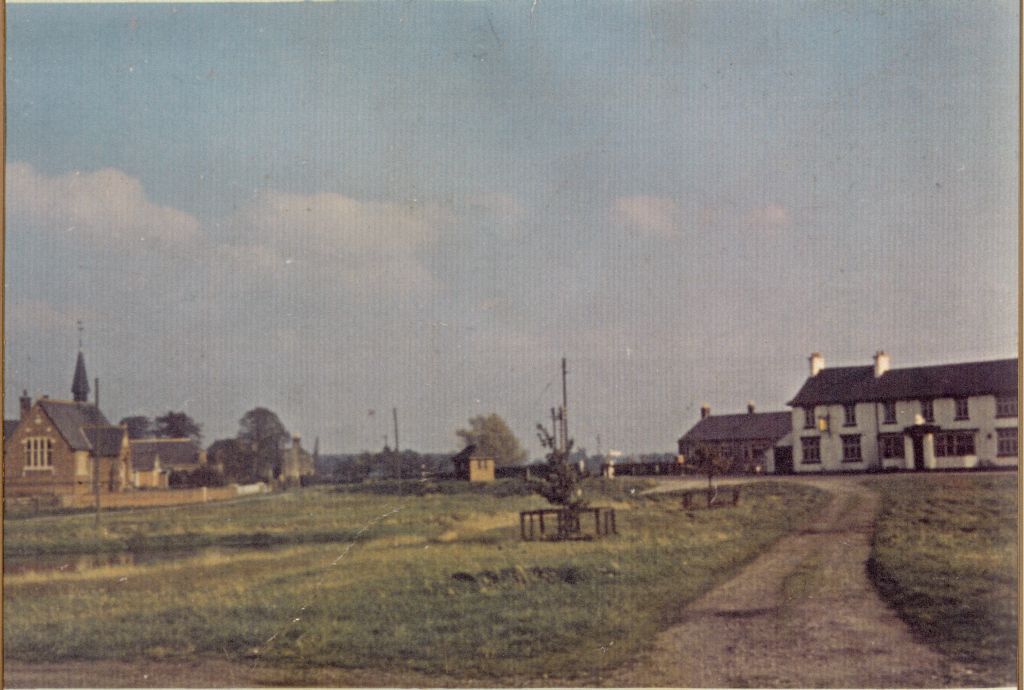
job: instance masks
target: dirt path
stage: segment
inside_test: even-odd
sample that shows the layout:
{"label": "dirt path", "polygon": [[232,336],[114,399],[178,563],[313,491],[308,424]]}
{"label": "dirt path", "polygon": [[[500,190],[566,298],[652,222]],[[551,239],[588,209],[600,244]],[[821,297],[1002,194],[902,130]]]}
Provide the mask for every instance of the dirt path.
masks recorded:
{"label": "dirt path", "polygon": [[[908,629],[880,599],[868,579],[865,565],[870,553],[870,541],[879,508],[878,495],[848,477],[805,480],[832,493],[832,500],[816,521],[805,530],[785,538],[743,570],[738,576],[694,602],[687,610],[684,622],[658,635],[653,650],[601,682],[609,687],[943,687],[972,685],[966,669],[953,666],[938,653],[914,641]],[[662,490],[679,488],[667,483]]]}

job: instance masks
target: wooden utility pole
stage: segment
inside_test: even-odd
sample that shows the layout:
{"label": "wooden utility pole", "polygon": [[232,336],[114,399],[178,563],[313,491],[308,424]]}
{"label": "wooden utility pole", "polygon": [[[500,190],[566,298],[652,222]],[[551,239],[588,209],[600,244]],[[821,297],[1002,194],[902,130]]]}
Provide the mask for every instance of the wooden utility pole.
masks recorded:
{"label": "wooden utility pole", "polygon": [[567,401],[567,361],[565,357],[562,358],[562,378],[563,402],[561,411],[562,433],[563,451],[568,451],[568,442]]}
{"label": "wooden utility pole", "polygon": [[397,453],[399,449],[398,415],[397,417],[397,407],[393,407],[394,431],[395,449],[394,449]]}
{"label": "wooden utility pole", "polygon": [[93,459],[93,477],[95,505],[95,526],[99,529],[101,518],[100,463],[100,458],[96,455]]}

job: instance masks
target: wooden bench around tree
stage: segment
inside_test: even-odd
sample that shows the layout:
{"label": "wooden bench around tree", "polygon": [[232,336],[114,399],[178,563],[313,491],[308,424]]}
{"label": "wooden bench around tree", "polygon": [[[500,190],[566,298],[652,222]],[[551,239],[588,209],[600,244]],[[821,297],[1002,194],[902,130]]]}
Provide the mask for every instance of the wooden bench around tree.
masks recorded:
{"label": "wooden bench around tree", "polygon": [[[540,509],[520,512],[520,521],[521,539],[526,540],[546,540],[589,539],[617,534],[615,512],[613,508],[562,509]],[[593,532],[589,531],[592,524]]]}

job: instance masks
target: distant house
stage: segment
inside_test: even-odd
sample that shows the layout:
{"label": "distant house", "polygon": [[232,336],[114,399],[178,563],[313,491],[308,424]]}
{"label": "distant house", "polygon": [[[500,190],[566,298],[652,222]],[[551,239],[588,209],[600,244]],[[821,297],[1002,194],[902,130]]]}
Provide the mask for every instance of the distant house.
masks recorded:
{"label": "distant house", "polygon": [[701,419],[678,440],[678,450],[685,466],[685,458],[699,445],[710,446],[732,461],[732,471],[749,473],[772,472],[785,473],[792,470],[792,461],[785,446],[775,447],[784,443],[791,431],[791,415],[788,411],[757,413],[753,404],[748,404],[747,413],[719,415],[712,415],[709,406],[701,407]]}
{"label": "distant house", "polygon": [[156,438],[130,440],[131,460],[131,482],[135,488],[169,488],[169,476],[172,471],[191,471],[206,464],[206,451],[202,450],[192,439],[184,438],[170,439]]}
{"label": "distant house", "polygon": [[68,495],[93,493],[97,483],[100,492],[120,492],[129,485],[130,449],[126,430],[109,422],[96,405],[87,402],[88,388],[83,355],[79,352],[72,389],[74,399],[70,401],[52,400],[45,396],[34,403],[25,391],[20,400],[20,418],[15,425],[4,422],[4,483],[6,496]]}
{"label": "distant house", "polygon": [[302,448],[300,435],[293,435],[291,447],[284,450],[281,470],[279,480],[290,485],[296,485],[301,483],[304,477],[312,476],[315,472],[315,465],[313,457]]}
{"label": "distant house", "polygon": [[476,446],[471,444],[458,454],[451,458],[455,469],[455,476],[457,480],[473,482],[490,482],[495,480],[495,458],[475,456]]}
{"label": "distant house", "polygon": [[810,356],[810,376],[789,404],[793,407],[791,417],[794,469],[799,472],[966,468],[985,466],[1017,466],[1019,453],[1018,430],[1018,361],[1014,359],[891,369],[889,355],[878,351],[873,365],[827,368],[819,352]]}

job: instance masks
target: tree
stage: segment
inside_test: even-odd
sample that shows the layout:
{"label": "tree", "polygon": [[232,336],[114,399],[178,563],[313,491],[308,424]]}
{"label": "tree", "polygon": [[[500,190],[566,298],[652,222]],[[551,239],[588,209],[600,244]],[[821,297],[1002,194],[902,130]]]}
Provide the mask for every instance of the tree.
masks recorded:
{"label": "tree", "polygon": [[119,425],[126,427],[130,439],[137,439],[150,437],[152,433],[152,422],[147,416],[130,416],[120,420]]}
{"label": "tree", "polygon": [[732,461],[717,448],[700,442],[687,457],[687,465],[700,474],[706,475],[708,479],[709,506],[717,497],[717,488],[713,484],[713,477],[728,472],[731,468]]}
{"label": "tree", "polygon": [[462,439],[466,445],[475,445],[477,454],[481,456],[493,458],[497,467],[521,464],[526,460],[527,454],[502,418],[495,413],[486,416],[480,415],[469,420],[469,429],[458,429],[455,434]]}
{"label": "tree", "polygon": [[256,470],[255,454],[249,446],[235,438],[216,440],[207,450],[208,464],[220,468],[226,481],[238,483],[250,483],[259,480]]}
{"label": "tree", "polygon": [[247,412],[240,420],[240,427],[237,438],[251,449],[255,457],[255,472],[261,480],[270,481],[281,474],[283,462],[283,452],[290,440],[290,434],[275,413],[266,408],[258,407]]}
{"label": "tree", "polygon": [[168,411],[165,415],[155,418],[152,427],[153,434],[158,437],[165,438],[190,438],[198,444],[201,440],[201,427],[193,419],[183,412]]}
{"label": "tree", "polygon": [[571,461],[573,444],[573,440],[569,438],[564,447],[560,447],[554,434],[550,432],[542,425],[537,424],[538,437],[543,447],[547,448],[547,473],[543,478],[531,480],[532,489],[553,504],[562,507],[563,515],[558,522],[558,538],[567,538],[580,532],[579,513],[588,505],[579,486],[579,473]]}

